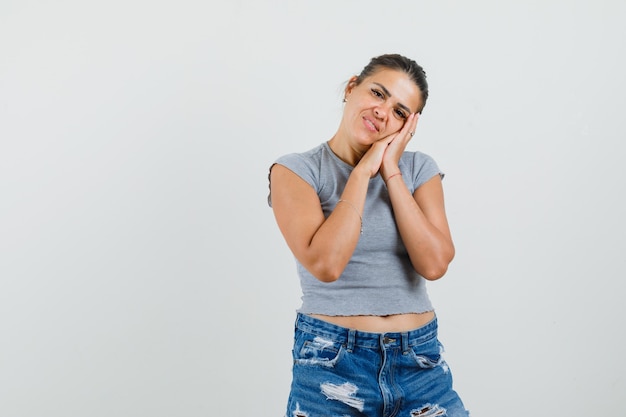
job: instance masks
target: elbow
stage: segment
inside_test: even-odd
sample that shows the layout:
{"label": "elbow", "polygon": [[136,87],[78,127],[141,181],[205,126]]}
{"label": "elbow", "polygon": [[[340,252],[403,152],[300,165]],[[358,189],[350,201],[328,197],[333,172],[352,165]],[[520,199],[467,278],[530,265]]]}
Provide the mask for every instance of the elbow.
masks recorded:
{"label": "elbow", "polygon": [[320,281],[326,283],[331,283],[337,281],[341,275],[341,272],[329,269],[325,269],[323,270],[319,270],[312,274]]}
{"label": "elbow", "polygon": [[446,265],[435,266],[425,269],[421,271],[417,271],[421,276],[430,281],[434,281],[439,279],[443,277],[447,271],[448,267],[446,263]]}
{"label": "elbow", "polygon": [[321,282],[327,283],[331,283],[338,280],[343,273],[349,260],[345,260],[326,251],[321,252],[310,250],[303,253],[298,259],[301,265],[314,277]]}
{"label": "elbow", "polygon": [[331,283],[337,281],[339,277],[333,274],[321,274],[317,275],[313,275],[320,281],[326,283]]}
{"label": "elbow", "polygon": [[443,277],[446,273],[448,269],[449,265],[452,261],[454,257],[454,248],[450,252],[442,256],[437,260],[435,260],[429,264],[425,265],[418,269],[417,266],[415,269],[421,276],[430,281],[434,281],[439,279]]}
{"label": "elbow", "polygon": [[312,266],[309,272],[320,281],[326,283],[331,283],[337,281],[342,274],[344,269],[330,264],[326,262],[321,262],[317,264]]}

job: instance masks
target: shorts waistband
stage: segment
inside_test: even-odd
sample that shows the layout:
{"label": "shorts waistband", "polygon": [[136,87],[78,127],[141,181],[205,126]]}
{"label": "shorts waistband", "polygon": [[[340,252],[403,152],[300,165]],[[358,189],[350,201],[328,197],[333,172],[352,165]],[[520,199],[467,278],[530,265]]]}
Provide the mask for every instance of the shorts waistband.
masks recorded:
{"label": "shorts waistband", "polygon": [[350,349],[354,346],[366,348],[376,348],[383,346],[388,348],[397,347],[401,347],[404,352],[411,346],[418,345],[437,337],[437,333],[438,325],[436,317],[428,323],[416,329],[405,332],[396,332],[378,333],[366,332],[347,328],[330,323],[310,316],[302,313],[297,313],[295,325],[296,329],[319,336],[323,338],[344,344]]}

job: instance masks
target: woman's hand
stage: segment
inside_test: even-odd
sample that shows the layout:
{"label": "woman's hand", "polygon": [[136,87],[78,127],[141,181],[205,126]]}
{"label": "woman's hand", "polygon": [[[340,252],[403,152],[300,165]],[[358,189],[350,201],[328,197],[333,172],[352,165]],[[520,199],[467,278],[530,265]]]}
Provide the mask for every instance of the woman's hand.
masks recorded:
{"label": "woman's hand", "polygon": [[367,151],[361,158],[355,168],[363,169],[368,173],[370,178],[376,176],[380,170],[385,153],[394,137],[395,133],[373,143]]}
{"label": "woman's hand", "polygon": [[407,119],[401,130],[380,140],[388,144],[382,157],[380,168],[380,172],[383,179],[386,180],[389,176],[399,172],[398,164],[400,159],[415,131],[419,117],[419,113],[412,113]]}
{"label": "woman's hand", "polygon": [[356,167],[364,169],[368,172],[371,178],[380,172],[382,176],[385,180],[391,175],[399,171],[398,164],[400,159],[415,131],[418,119],[419,119],[419,114],[412,113],[408,118],[404,125],[399,131],[389,135],[375,142],[362,157]]}

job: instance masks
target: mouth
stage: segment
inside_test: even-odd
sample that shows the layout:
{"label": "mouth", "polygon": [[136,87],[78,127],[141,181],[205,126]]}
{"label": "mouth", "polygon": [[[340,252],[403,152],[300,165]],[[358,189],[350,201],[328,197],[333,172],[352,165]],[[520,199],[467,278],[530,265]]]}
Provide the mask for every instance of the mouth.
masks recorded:
{"label": "mouth", "polygon": [[368,130],[369,130],[372,132],[378,132],[379,130],[379,128],[373,121],[366,117],[363,117],[364,124]]}

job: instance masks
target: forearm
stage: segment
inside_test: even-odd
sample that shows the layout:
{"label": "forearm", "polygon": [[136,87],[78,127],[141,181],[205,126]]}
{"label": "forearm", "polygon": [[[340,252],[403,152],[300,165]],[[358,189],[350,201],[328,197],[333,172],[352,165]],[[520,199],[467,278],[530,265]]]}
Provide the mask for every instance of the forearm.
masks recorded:
{"label": "forearm", "polygon": [[430,280],[437,279],[444,275],[454,256],[454,247],[448,230],[443,231],[430,221],[411,193],[402,179],[401,174],[388,179],[387,186],[396,222],[400,235],[407,250],[414,269],[421,275]]}
{"label": "forearm", "polygon": [[309,246],[309,252],[311,263],[311,273],[323,281],[332,281],[337,280],[350,260],[357,245],[362,231],[362,216],[370,178],[368,173],[355,167],[350,175],[340,199],[332,212],[319,228],[313,236]]}

